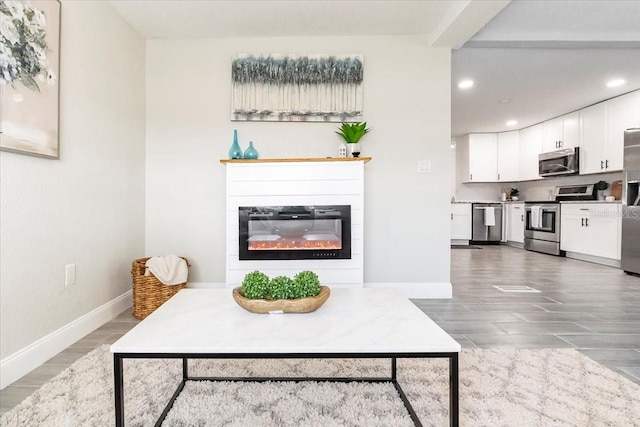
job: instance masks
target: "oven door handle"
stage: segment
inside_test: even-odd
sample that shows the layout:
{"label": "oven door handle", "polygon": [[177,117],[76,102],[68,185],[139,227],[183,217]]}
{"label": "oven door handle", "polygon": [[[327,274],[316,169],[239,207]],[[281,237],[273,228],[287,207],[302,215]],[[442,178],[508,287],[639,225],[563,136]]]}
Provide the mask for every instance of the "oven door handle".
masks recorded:
{"label": "oven door handle", "polygon": [[311,215],[308,213],[302,213],[296,214],[284,213],[286,214],[280,213],[279,218],[287,220],[288,219],[310,219]]}
{"label": "oven door handle", "polygon": [[[558,210],[558,208],[556,207],[550,207],[548,208],[542,208],[542,212],[544,213],[549,212],[557,212]],[[524,209],[528,212],[531,212],[531,207],[527,207]]]}

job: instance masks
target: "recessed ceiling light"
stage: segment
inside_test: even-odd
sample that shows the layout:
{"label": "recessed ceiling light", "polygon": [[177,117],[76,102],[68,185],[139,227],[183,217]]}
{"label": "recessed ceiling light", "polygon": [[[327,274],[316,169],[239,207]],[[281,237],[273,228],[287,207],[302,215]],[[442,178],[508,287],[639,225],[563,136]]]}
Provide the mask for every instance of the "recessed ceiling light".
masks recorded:
{"label": "recessed ceiling light", "polygon": [[511,99],[506,98],[501,100],[498,102],[505,104],[511,102]]}
{"label": "recessed ceiling light", "polygon": [[471,80],[463,80],[458,83],[458,87],[462,89],[466,89],[471,88],[474,84],[475,83]]}
{"label": "recessed ceiling light", "polygon": [[607,82],[606,86],[609,87],[617,87],[622,85],[626,83],[626,80],[622,79],[614,79]]}
{"label": "recessed ceiling light", "polygon": [[509,126],[513,126],[517,125],[518,122],[515,120],[510,120],[506,122],[506,125]]}

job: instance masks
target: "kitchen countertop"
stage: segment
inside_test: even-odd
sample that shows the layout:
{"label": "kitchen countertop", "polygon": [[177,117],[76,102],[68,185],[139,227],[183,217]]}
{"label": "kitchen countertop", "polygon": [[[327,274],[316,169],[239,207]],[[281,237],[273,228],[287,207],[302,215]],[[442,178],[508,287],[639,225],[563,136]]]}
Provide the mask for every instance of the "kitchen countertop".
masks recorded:
{"label": "kitchen countertop", "polygon": [[523,203],[525,202],[521,200],[515,201],[510,201],[490,200],[467,200],[463,201],[454,201],[450,203],[502,203],[506,204],[515,203]]}
{"label": "kitchen countertop", "polygon": [[[612,204],[621,203],[621,200],[610,201],[602,200],[569,200],[559,202],[563,204],[588,203],[597,203],[608,204],[606,203]],[[467,200],[463,201],[453,201],[450,203],[503,203],[507,204],[516,203],[523,203],[527,202],[526,200],[510,201],[498,201],[492,200],[494,201],[480,200]],[[535,201],[538,203],[543,203],[543,201]]]}
{"label": "kitchen countertop", "polygon": [[617,204],[621,203],[621,200],[608,201],[604,200],[572,200],[568,201],[562,201],[559,203],[564,204],[570,204],[583,203],[581,204],[588,203],[595,203],[614,204],[618,203]]}

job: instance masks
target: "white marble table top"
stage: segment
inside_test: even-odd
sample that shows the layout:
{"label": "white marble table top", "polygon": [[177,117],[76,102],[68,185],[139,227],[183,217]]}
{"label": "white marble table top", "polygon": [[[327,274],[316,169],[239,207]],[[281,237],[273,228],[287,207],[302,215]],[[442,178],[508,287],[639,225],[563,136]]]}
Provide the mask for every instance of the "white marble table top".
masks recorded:
{"label": "white marble table top", "polygon": [[460,351],[461,346],[409,300],[391,289],[331,289],[331,295],[324,305],[314,312],[302,314],[256,314],[248,312],[236,304],[232,297],[232,289],[183,289],[111,346],[111,352],[118,353],[370,353],[428,352],[447,353]]}

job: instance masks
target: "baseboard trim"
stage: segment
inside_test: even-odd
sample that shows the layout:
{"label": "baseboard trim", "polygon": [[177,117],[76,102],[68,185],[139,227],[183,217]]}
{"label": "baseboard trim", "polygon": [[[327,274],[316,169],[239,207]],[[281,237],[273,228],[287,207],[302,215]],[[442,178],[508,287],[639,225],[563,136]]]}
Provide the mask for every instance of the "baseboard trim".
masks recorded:
{"label": "baseboard trim", "polygon": [[621,261],[613,259],[606,258],[583,254],[572,252],[567,251],[565,257],[579,260],[617,268],[621,268]]}
{"label": "baseboard trim", "polygon": [[457,245],[468,246],[470,241],[465,239],[451,239],[450,244],[454,246]]}
{"label": "baseboard trim", "polygon": [[389,288],[396,289],[408,298],[446,299],[452,299],[452,285],[448,282],[402,282],[398,283],[390,282],[388,283],[384,282],[382,283],[365,283],[363,288]]}
{"label": "baseboard trim", "polygon": [[132,306],[132,292],[131,290],[67,324],[55,331],[1,360],[0,361],[0,389],[3,389],[41,365],[52,357],[114,318]]}
{"label": "baseboard trim", "polygon": [[513,241],[508,241],[503,243],[504,245],[515,248],[524,249],[524,243],[517,242]]}

